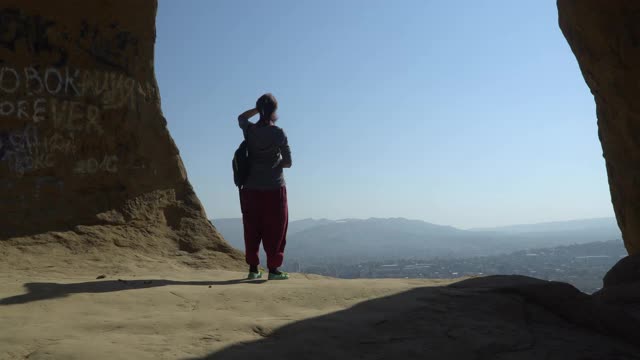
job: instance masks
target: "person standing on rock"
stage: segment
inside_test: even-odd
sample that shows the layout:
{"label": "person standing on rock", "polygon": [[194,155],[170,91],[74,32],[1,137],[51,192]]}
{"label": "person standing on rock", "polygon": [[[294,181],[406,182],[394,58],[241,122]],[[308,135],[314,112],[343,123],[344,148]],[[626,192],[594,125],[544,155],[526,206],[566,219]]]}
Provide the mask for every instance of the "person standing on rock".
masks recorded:
{"label": "person standing on rock", "polygon": [[[259,252],[261,240],[267,256],[267,263],[269,271],[268,280],[284,280],[289,278],[288,274],[279,270],[283,262],[288,224],[288,210],[286,186],[283,172],[283,168],[290,168],[292,164],[291,154],[286,135],[283,129],[275,125],[277,118],[276,111],[278,107],[277,99],[271,94],[264,94],[257,100],[255,108],[246,111],[238,116],[238,122],[245,135],[248,146],[249,160],[249,172],[246,180],[240,189],[240,198],[243,220],[246,256],[246,262],[250,266],[248,279],[258,279],[262,277],[262,272],[258,269],[259,261]],[[259,114],[259,119],[255,124],[250,122],[250,118]]]}

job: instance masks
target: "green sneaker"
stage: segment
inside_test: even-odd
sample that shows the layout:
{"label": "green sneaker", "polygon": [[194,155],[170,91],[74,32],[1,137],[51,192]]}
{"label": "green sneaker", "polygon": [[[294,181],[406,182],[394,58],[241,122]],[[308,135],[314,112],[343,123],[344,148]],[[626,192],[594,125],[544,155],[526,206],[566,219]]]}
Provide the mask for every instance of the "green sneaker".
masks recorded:
{"label": "green sneaker", "polygon": [[268,280],[285,280],[289,279],[289,274],[284,272],[279,273],[281,274],[275,274],[269,273]]}
{"label": "green sneaker", "polygon": [[247,278],[249,280],[261,279],[263,274],[262,271],[257,271],[259,272],[249,272],[249,274]]}

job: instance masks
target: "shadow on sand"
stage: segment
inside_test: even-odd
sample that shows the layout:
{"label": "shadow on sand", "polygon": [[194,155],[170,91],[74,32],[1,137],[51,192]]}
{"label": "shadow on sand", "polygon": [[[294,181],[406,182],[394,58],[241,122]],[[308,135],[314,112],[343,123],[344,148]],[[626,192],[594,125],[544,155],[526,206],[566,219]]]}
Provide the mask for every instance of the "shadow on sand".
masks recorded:
{"label": "shadow on sand", "polygon": [[6,305],[23,304],[35,301],[46,300],[65,297],[77,293],[102,293],[149,288],[173,285],[214,286],[244,284],[263,284],[267,280],[248,280],[242,279],[222,281],[179,281],[160,279],[132,280],[119,280],[91,281],[87,282],[63,284],[59,283],[25,283],[24,286],[28,293],[0,299],[0,305]]}
{"label": "shadow on sand", "polygon": [[638,359],[640,349],[637,344],[635,325],[626,314],[597,306],[589,295],[584,294],[568,284],[549,282],[529,278],[504,276],[473,279],[446,286],[417,288],[403,293],[364,302],[345,310],[271,329],[260,328],[260,340],[237,344],[203,357],[190,360],[255,359],[267,356],[276,359],[487,359]]}

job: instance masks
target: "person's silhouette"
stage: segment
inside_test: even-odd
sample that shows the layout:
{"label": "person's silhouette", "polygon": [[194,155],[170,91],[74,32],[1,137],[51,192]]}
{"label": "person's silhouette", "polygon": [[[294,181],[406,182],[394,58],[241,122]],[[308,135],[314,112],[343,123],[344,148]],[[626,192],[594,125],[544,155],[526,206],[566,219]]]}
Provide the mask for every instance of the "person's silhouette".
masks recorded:
{"label": "person's silhouette", "polygon": [[[276,126],[278,103],[272,94],[264,94],[257,100],[255,108],[246,111],[238,117],[239,126],[245,132],[249,155],[249,173],[244,183],[240,188],[240,198],[243,217],[246,261],[250,267],[248,279],[262,278],[262,272],[258,269],[259,261],[259,249],[261,241],[267,256],[267,264],[269,271],[268,280],[281,280],[288,279],[289,275],[279,270],[283,262],[288,222],[288,210],[286,184],[284,178],[283,169],[291,167],[292,163],[290,150],[285,132],[280,127]],[[251,123],[249,119],[257,114],[261,116],[255,124]]]}

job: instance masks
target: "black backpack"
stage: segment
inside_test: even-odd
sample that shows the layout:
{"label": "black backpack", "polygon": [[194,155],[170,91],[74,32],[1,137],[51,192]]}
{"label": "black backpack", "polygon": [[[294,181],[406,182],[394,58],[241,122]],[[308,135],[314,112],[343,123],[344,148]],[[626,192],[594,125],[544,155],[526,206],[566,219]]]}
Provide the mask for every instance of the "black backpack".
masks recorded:
{"label": "black backpack", "polygon": [[248,143],[247,142],[247,137],[249,128],[247,127],[247,131],[243,131],[244,139],[239,146],[235,152],[232,163],[233,172],[235,185],[240,189],[245,184],[249,174],[250,164]]}

